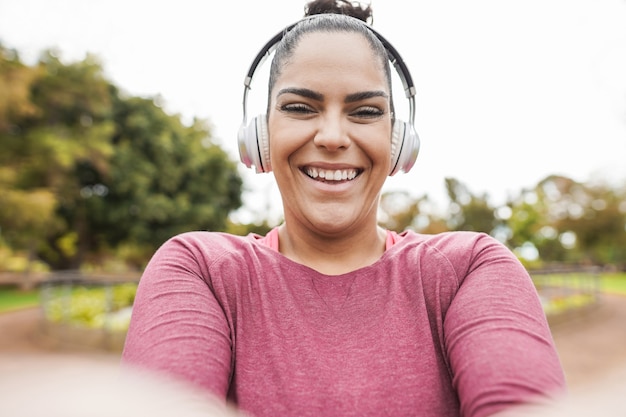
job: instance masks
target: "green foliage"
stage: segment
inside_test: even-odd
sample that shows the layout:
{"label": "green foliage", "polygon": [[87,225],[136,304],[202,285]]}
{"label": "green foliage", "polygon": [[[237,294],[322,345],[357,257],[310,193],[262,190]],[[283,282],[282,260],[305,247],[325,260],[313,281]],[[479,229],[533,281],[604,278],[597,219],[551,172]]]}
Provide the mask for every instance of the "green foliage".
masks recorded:
{"label": "green foliage", "polygon": [[380,201],[380,218],[379,223],[384,227],[391,230],[400,231],[415,227],[415,223],[420,213],[420,200],[411,198],[408,192],[390,192],[382,195]]}
{"label": "green foliage", "polygon": [[36,239],[40,233],[49,223],[53,222],[55,205],[55,195],[49,190],[36,188],[29,191],[12,189],[4,189],[0,194],[0,222],[5,239],[14,243],[19,247],[27,247],[29,243]]}
{"label": "green foliage", "polygon": [[114,138],[117,151],[111,160],[111,169],[109,177],[98,179],[107,189],[106,203],[112,203],[105,206],[100,198],[87,201],[100,235],[110,246],[126,241],[155,246],[177,233],[190,230],[224,230],[228,214],[241,205],[240,197],[242,182],[236,171],[236,165],[228,159],[224,151],[209,140],[209,130],[202,121],[196,121],[190,126],[184,126],[177,117],[167,115],[151,100],[135,98],[116,102],[115,118],[118,129]]}
{"label": "green foliage", "polygon": [[498,224],[495,214],[495,208],[489,204],[487,195],[478,196],[472,193],[464,184],[453,178],[446,178],[445,181],[447,192],[451,202],[448,223],[451,230],[477,231],[487,233],[492,233]]}
{"label": "green foliage", "polygon": [[110,329],[121,331],[127,330],[130,318],[130,309],[134,301],[137,286],[133,282],[106,287],[88,287],[84,286],[72,288],[69,293],[64,287],[52,288],[44,305],[44,311],[46,319],[55,323],[69,324],[74,326],[92,328],[102,328],[106,326]]}
{"label": "green foliage", "polygon": [[561,314],[570,310],[574,310],[588,306],[596,302],[597,301],[593,295],[589,294],[572,294],[572,295],[542,300],[542,305],[546,315],[552,315]]}
{"label": "green foliage", "polygon": [[379,220],[379,225],[387,229],[401,232],[408,229],[427,234],[434,234],[449,231],[448,226],[443,218],[437,214],[433,203],[426,194],[417,198],[413,198],[407,191],[394,191],[385,193],[381,197],[380,201]]}
{"label": "green foliage", "polygon": [[548,176],[537,184],[534,188],[521,190],[518,195],[512,195],[506,204],[496,208],[489,202],[486,194],[480,195],[472,193],[465,185],[453,178],[447,178],[445,184],[450,200],[447,213],[441,214],[434,209],[427,197],[412,197],[406,192],[385,193],[381,197],[380,225],[398,231],[411,229],[424,233],[438,233],[451,230],[470,230],[488,233],[505,243],[517,254],[524,265],[536,269],[547,263],[614,265],[620,268],[626,268],[626,186],[613,188],[603,183],[581,184],[563,176]]}
{"label": "green foliage", "polygon": [[[65,63],[52,51],[46,51],[35,66],[29,67],[21,63],[18,54],[0,46],[0,88],[3,92],[0,99],[0,238],[15,250],[26,250],[29,263],[41,258],[55,269],[78,269],[88,258],[92,264],[119,247],[136,248],[129,260],[134,267],[141,268],[150,254],[165,240],[175,234],[190,230],[225,230],[229,212],[240,207],[242,182],[234,163],[220,147],[211,141],[210,129],[205,121],[196,120],[189,127],[183,124],[179,116],[166,114],[151,98],[127,97],[104,77],[101,65],[95,57],[89,55],[82,61]],[[140,252],[145,259],[136,259]]]}
{"label": "green foliage", "polygon": [[571,232],[576,238],[575,247],[585,260],[597,264],[608,264],[626,260],[626,218],[625,211],[626,193],[617,194],[602,184],[576,184],[575,188],[571,190],[562,198],[569,202],[570,206],[567,215],[559,219],[556,226],[558,230]]}
{"label": "green foliage", "polygon": [[13,131],[18,127],[14,125],[14,119],[21,119],[35,114],[37,110],[33,103],[29,99],[31,86],[33,79],[37,76],[37,71],[22,64],[16,51],[6,49],[0,45],[0,90],[3,94],[0,94],[0,133],[4,133]]}
{"label": "green foliage", "polygon": [[512,233],[508,243],[513,247],[519,247],[525,244],[530,244],[537,248],[541,258],[547,261],[567,263],[582,262],[597,264],[626,265],[626,193],[619,189],[612,189],[605,184],[581,184],[563,176],[548,176],[532,190],[525,190],[515,199],[511,199],[510,204],[512,215],[508,223]]}
{"label": "green foliage", "polygon": [[245,236],[252,233],[264,236],[274,227],[266,221],[259,224],[253,224],[255,223],[247,224],[235,223],[228,221],[225,232],[241,236]]}
{"label": "green foliage", "polygon": [[0,244],[0,271],[16,273],[22,273],[29,272],[34,273],[49,272],[49,266],[46,264],[38,260],[30,260],[27,252],[21,251],[13,251],[10,247]]}

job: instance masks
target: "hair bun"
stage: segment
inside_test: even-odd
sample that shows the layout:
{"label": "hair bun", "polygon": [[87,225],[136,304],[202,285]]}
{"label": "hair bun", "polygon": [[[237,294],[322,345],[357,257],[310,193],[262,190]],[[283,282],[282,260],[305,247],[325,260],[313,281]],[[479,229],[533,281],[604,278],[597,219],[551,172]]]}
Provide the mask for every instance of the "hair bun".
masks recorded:
{"label": "hair bun", "polygon": [[305,13],[305,17],[320,14],[326,14],[331,13],[347,15],[371,24],[373,17],[371,5],[364,6],[358,2],[353,2],[345,0],[312,0],[306,4],[304,9]]}

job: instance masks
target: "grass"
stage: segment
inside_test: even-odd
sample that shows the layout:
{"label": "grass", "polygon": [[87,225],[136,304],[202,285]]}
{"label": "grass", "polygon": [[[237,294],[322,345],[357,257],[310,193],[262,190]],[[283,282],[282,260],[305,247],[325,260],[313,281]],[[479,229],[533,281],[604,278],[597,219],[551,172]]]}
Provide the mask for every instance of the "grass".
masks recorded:
{"label": "grass", "polygon": [[616,294],[626,295],[626,271],[621,273],[612,273],[602,274],[600,279],[601,291]]}
{"label": "grass", "polygon": [[39,290],[35,289],[25,291],[10,287],[0,287],[0,313],[12,311],[24,308],[35,307],[39,305]]}

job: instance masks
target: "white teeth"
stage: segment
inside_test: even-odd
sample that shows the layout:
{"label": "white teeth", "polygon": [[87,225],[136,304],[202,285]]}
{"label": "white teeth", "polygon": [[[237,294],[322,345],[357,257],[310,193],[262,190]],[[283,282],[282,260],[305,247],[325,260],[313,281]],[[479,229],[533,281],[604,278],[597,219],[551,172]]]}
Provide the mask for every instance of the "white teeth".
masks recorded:
{"label": "white teeth", "polygon": [[337,170],[325,170],[312,167],[306,167],[306,174],[310,177],[314,179],[319,177],[328,181],[341,181],[350,180],[354,179],[357,175],[357,169]]}

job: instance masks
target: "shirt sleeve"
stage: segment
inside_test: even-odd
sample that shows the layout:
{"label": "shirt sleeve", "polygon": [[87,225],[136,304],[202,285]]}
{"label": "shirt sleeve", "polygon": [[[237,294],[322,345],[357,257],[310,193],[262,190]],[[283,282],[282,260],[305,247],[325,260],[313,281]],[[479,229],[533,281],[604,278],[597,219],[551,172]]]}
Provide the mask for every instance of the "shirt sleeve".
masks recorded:
{"label": "shirt sleeve", "polygon": [[122,364],[146,370],[159,372],[206,389],[219,398],[225,399],[227,393],[231,371],[231,346],[230,327],[222,309],[211,288],[206,262],[201,261],[206,248],[202,248],[202,241],[189,236],[174,238],[163,245],[155,254],[144,271],[138,287],[130,324],[122,356]]}
{"label": "shirt sleeve", "polygon": [[466,251],[471,257],[466,270],[458,271],[460,286],[447,312],[444,322],[445,343],[453,376],[453,383],[458,393],[461,406],[461,415],[471,417],[483,417],[517,404],[525,404],[544,401],[562,394],[565,388],[564,375],[546,318],[533,283],[524,267],[506,247],[496,240],[484,235],[475,241],[473,247]]}

